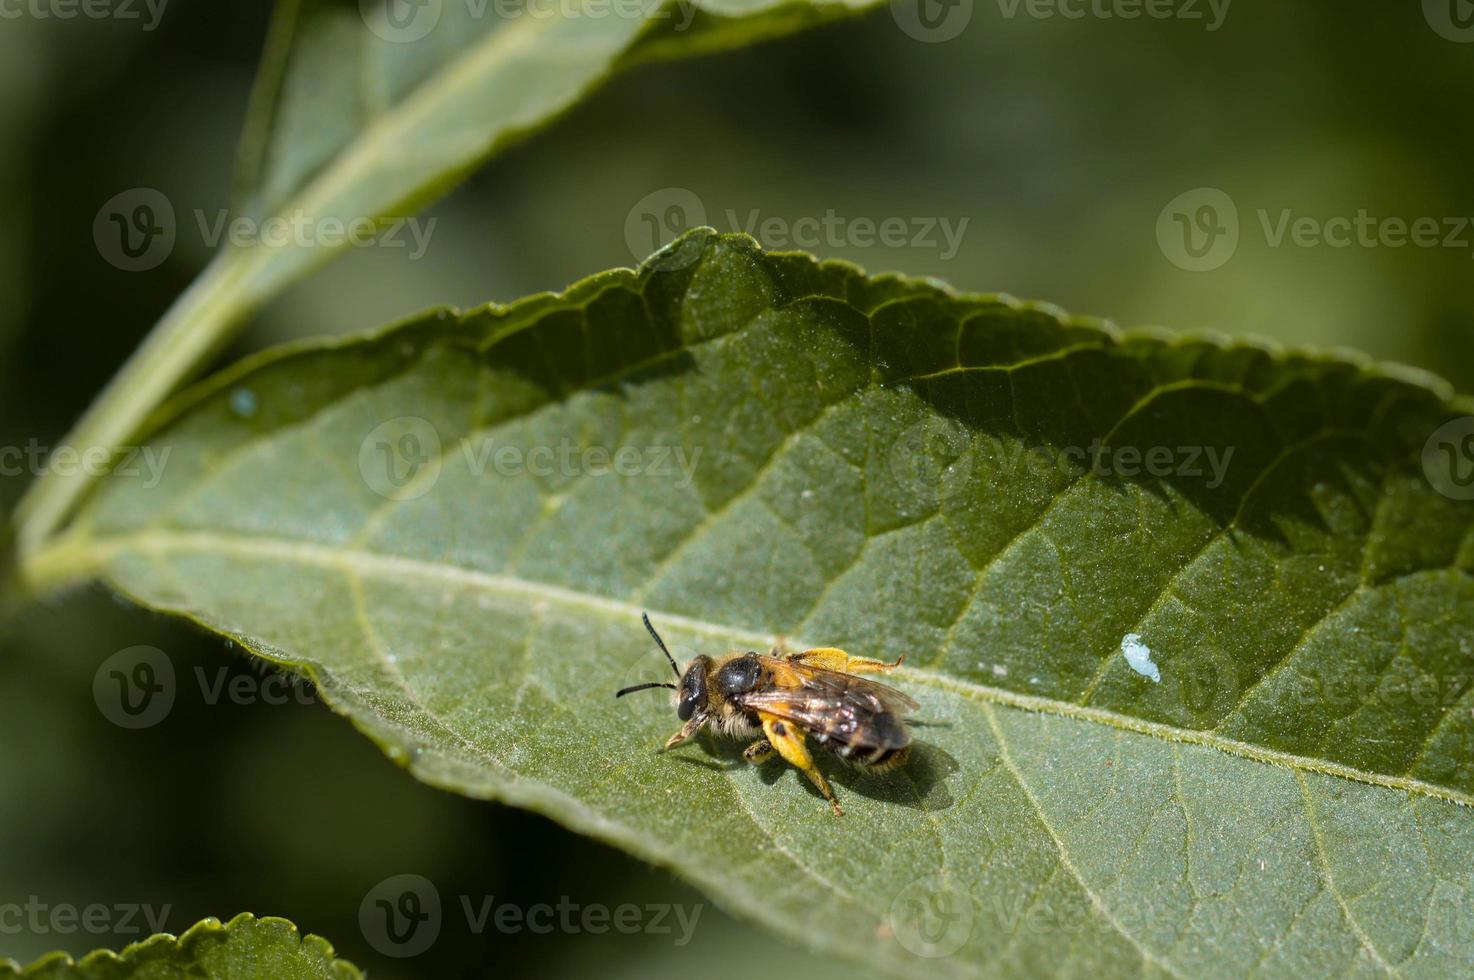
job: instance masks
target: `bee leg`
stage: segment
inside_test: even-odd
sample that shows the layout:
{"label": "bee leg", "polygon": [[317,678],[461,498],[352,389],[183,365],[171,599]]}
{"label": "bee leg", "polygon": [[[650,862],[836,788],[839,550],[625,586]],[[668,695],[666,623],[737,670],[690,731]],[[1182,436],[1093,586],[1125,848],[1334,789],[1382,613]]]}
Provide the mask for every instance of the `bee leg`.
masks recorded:
{"label": "bee leg", "polygon": [[764,738],[753,742],[744,751],[744,757],[748,763],[755,765],[764,764],[774,756],[776,751],[768,739]]}
{"label": "bee leg", "polygon": [[775,638],[775,641],[770,651],[770,656],[778,657],[789,656],[791,652],[785,636],[780,635]]}
{"label": "bee leg", "polygon": [[668,750],[677,747],[695,735],[701,728],[706,721],[699,713],[686,722],[681,729],[670,737],[663,747],[662,751]]}
{"label": "bee leg", "polygon": [[887,671],[899,666],[904,658],[904,654],[891,663],[868,658],[854,657],[837,648],[817,648],[788,655],[789,660],[811,666],[848,673],[858,674]]}
{"label": "bee leg", "polygon": [[804,773],[830,803],[836,815],[843,815],[843,811],[824,777],[819,771],[805,745],[803,731],[790,723],[770,716],[761,716],[763,731],[771,745],[783,759]]}

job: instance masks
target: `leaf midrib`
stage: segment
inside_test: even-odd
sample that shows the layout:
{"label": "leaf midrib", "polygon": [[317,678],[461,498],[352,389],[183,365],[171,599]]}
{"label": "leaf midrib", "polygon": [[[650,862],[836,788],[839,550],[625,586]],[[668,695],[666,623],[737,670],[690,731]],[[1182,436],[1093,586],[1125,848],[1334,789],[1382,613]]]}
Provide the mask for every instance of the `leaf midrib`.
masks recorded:
{"label": "leaf midrib", "polygon": [[[646,609],[625,600],[528,579],[363,549],[287,539],[202,531],[151,530],[121,535],[90,537],[76,532],[49,557],[73,579],[86,572],[117,583],[108,566],[119,554],[132,553],[155,556],[192,552],[281,561],[336,569],[352,579],[365,575],[383,579],[419,578],[459,584],[472,589],[596,610],[610,617],[636,619]],[[1344,764],[1285,752],[1202,730],[1187,729],[1096,707],[979,684],[923,668],[903,668],[897,676],[986,705],[995,704],[1102,725],[1171,742],[1204,745],[1244,759],[1335,777],[1473,807],[1474,794],[1408,777],[1369,772]],[[760,649],[772,644],[771,635],[656,609],[652,614],[669,626]],[[801,637],[790,637],[795,644],[804,645]]]}

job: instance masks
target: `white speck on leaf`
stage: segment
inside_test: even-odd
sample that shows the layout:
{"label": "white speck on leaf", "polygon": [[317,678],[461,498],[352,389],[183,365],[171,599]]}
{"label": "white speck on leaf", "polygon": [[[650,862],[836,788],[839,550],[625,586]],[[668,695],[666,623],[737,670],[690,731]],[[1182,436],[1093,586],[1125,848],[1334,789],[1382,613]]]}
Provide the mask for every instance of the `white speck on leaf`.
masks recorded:
{"label": "white speck on leaf", "polygon": [[238,416],[248,419],[256,413],[258,406],[258,400],[256,394],[251,389],[242,387],[234,390],[230,395],[229,402],[232,411]]}
{"label": "white speck on leaf", "polygon": [[1154,683],[1160,683],[1161,677],[1158,666],[1152,661],[1152,653],[1149,647],[1142,642],[1139,634],[1129,633],[1122,637],[1121,650],[1129,666],[1140,675],[1150,678]]}
{"label": "white speck on leaf", "polygon": [[993,674],[998,677],[1006,677],[1008,673],[1008,668],[1006,665],[998,664],[994,664],[992,667]]}

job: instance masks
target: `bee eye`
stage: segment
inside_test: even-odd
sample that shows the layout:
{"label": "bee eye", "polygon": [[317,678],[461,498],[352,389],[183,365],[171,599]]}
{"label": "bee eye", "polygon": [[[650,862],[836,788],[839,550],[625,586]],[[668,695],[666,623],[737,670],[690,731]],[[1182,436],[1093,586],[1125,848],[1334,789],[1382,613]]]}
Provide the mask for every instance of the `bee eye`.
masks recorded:
{"label": "bee eye", "polygon": [[682,679],[678,704],[678,719],[682,721],[689,720],[697,707],[706,700],[706,679],[705,670],[697,665],[693,665]]}

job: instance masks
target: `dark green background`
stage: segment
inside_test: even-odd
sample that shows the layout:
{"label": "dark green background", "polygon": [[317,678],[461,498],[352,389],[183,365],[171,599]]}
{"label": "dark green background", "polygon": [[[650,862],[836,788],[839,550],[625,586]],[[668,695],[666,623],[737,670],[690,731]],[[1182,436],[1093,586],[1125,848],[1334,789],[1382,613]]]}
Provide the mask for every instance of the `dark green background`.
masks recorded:
{"label": "dark green background", "polygon": [[[1269,247],[1257,214],[1470,216],[1474,46],[1440,38],[1413,3],[1232,4],[1219,31],[1199,21],[1006,17],[998,0],[978,0],[965,31],[947,44],[922,44],[900,31],[888,10],[779,43],[690,63],[647,68],[615,81],[547,131],[501,157],[428,213],[438,219],[426,255],[411,262],[405,249],[357,250],[273,302],[225,358],[283,339],[368,328],[432,304],[507,300],[633,260],[624,231],[629,210],[652,191],[679,186],[699,196],[711,224],[734,231],[726,210],[791,220],[806,216],[969,219],[960,253],[944,261],[936,248],[821,247],[872,269],[936,275],[964,289],[1005,291],[1136,324],[1263,335],[1287,344],[1346,345],[1436,371],[1467,391],[1474,386],[1474,231],[1460,248]],[[707,908],[691,946],[676,949],[668,937],[475,936],[464,926],[457,895],[517,902],[701,901],[673,879],[531,816],[419,786],[321,706],[207,705],[193,682],[193,668],[257,675],[221,642],[91,592],[26,614],[0,658],[0,902],[170,904],[173,932],[206,915],[284,914],[378,976],[591,975],[743,977],[783,966],[815,977],[831,970]],[[0,445],[55,441],[209,256],[192,216],[227,206],[232,156],[270,5],[171,0],[155,32],[126,21],[0,19]],[[439,942],[421,958],[396,962],[376,956],[358,932],[358,902],[379,879],[405,871],[433,879],[448,909]],[[92,704],[92,674],[112,652],[144,642],[167,650],[182,681],[175,709],[161,725],[138,733],[112,727]],[[93,246],[92,218],[112,195],[141,185],[165,192],[179,216],[179,243],[162,267],[135,274],[112,268]],[[1233,259],[1211,273],[1182,272],[1157,249],[1156,216],[1176,194],[1202,185],[1223,189],[1238,206],[1242,238]],[[137,937],[0,934],[0,954],[25,960],[55,947],[77,953]],[[1,477],[0,502],[13,502],[26,479]]]}

